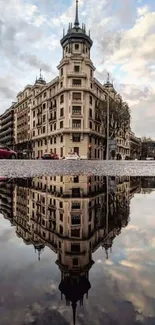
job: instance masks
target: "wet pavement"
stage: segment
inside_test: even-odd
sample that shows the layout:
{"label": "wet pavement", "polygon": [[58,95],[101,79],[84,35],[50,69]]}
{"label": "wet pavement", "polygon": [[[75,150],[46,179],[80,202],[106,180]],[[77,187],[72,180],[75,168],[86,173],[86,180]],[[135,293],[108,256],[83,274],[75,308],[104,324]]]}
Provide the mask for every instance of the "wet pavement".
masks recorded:
{"label": "wet pavement", "polygon": [[125,325],[155,325],[155,221],[154,217],[155,187],[155,177],[135,177],[131,176],[117,177],[95,176],[91,175],[69,176],[49,176],[45,176],[24,179],[20,178],[4,180],[0,182],[0,325],[7,325],[74,325]]}
{"label": "wet pavement", "polygon": [[87,160],[79,161],[69,161],[61,160],[57,161],[33,160],[0,160],[0,176],[15,177],[30,177],[46,175],[73,175],[92,174],[96,175],[121,176],[155,176],[155,161],[107,161],[91,161]]}

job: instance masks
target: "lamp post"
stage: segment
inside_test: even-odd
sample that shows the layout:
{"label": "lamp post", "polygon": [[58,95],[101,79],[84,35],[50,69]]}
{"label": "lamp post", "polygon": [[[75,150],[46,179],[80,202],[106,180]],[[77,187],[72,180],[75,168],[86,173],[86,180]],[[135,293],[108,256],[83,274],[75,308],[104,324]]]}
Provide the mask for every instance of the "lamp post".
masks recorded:
{"label": "lamp post", "polygon": [[107,145],[106,156],[106,160],[109,160],[109,94],[107,91],[107,122],[106,120],[107,126]]}

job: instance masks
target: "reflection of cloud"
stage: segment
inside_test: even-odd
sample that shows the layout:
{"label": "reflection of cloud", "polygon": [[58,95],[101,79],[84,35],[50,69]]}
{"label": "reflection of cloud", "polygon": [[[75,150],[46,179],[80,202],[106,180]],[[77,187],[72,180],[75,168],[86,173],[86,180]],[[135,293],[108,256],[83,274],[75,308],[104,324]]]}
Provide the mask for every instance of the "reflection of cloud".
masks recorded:
{"label": "reflection of cloud", "polygon": [[137,270],[141,270],[142,268],[143,267],[135,263],[125,260],[124,260],[120,262],[120,265],[130,268],[132,268],[133,270],[133,268]]}

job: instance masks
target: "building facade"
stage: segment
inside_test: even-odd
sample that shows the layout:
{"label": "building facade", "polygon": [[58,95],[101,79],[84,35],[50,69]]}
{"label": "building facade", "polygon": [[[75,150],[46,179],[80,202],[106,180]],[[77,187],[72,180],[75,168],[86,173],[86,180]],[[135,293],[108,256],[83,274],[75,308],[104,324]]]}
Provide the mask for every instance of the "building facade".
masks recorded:
{"label": "building facade", "polygon": [[153,140],[145,140],[147,141],[142,141],[141,146],[141,153],[142,159],[147,159],[145,158],[150,157],[154,159],[155,159],[155,141]]}
{"label": "building facade", "polygon": [[137,137],[136,136],[134,132],[130,131],[130,157],[133,159],[140,159],[141,155],[141,139]]}
{"label": "building facade", "polygon": [[[42,154],[53,152],[62,157],[66,156],[70,152],[76,152],[82,157],[89,159],[105,159],[106,155],[106,145],[107,133],[106,120],[99,111],[99,102],[104,102],[107,106],[107,97],[119,104],[124,105],[122,98],[116,91],[113,86],[108,80],[106,84],[101,84],[94,76],[95,68],[91,59],[91,50],[93,43],[90,34],[90,30],[87,34],[85,24],[80,25],[78,17],[78,1],[76,1],[76,12],[74,26],[70,22],[67,33],[63,32],[63,36],[61,40],[62,54],[62,58],[58,66],[58,75],[53,81],[46,83],[40,72],[40,76],[33,85],[27,85],[17,96],[17,101],[14,112],[14,135],[15,149],[18,151],[28,150],[29,158],[41,158]],[[125,131],[121,126],[115,135],[116,145],[115,149],[109,156],[110,158],[117,159],[117,155],[124,159],[126,156],[130,156],[129,135],[130,124]],[[114,120],[114,129],[116,124]]]}
{"label": "building facade", "polygon": [[6,146],[12,149],[14,148],[14,115],[15,103],[13,103],[11,107],[4,112],[0,117],[0,145]]}

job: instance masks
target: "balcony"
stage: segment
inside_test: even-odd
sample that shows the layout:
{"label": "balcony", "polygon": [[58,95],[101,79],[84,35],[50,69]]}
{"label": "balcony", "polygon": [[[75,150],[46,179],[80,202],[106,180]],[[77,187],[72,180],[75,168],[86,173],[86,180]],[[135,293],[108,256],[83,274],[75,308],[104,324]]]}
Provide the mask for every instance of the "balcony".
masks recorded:
{"label": "balcony", "polygon": [[42,126],[42,122],[40,122],[36,124],[37,127],[41,127]]}
{"label": "balcony", "polygon": [[42,111],[39,111],[37,114],[37,116],[40,116],[42,113]]}
{"label": "balcony", "polygon": [[5,125],[7,123],[12,120],[13,120],[13,115],[11,114],[7,115],[6,117],[2,117],[1,124],[1,126]]}
{"label": "balcony", "polygon": [[83,77],[87,78],[87,74],[85,72],[79,71],[78,72],[74,71],[69,71],[71,72],[68,72],[67,76],[70,77]]}
{"label": "balcony", "polygon": [[1,138],[7,134],[8,133],[9,133],[10,137],[13,131],[13,129],[11,128],[7,128],[5,131],[1,132],[0,133],[0,138]]}
{"label": "balcony", "polygon": [[86,250],[81,251],[80,252],[78,251],[76,252],[66,251],[66,255],[73,256],[78,256],[85,255],[86,254]]}
{"label": "balcony", "polygon": [[57,120],[57,117],[50,117],[49,120],[49,122],[52,122]]}

